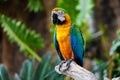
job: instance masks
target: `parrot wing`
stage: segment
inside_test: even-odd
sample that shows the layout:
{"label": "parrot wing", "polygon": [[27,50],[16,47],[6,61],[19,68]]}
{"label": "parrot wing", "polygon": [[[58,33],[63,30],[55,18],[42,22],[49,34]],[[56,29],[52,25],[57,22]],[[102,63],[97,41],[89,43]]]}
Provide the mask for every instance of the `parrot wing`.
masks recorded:
{"label": "parrot wing", "polygon": [[62,61],[63,59],[63,58],[61,54],[58,42],[56,38],[56,30],[55,28],[54,35],[54,44],[58,53],[59,56]]}
{"label": "parrot wing", "polygon": [[70,30],[70,37],[72,50],[74,55],[74,59],[78,65],[79,64],[81,66],[83,66],[83,62],[84,50],[84,43],[82,35],[79,29],[79,28],[74,25],[73,25]]}

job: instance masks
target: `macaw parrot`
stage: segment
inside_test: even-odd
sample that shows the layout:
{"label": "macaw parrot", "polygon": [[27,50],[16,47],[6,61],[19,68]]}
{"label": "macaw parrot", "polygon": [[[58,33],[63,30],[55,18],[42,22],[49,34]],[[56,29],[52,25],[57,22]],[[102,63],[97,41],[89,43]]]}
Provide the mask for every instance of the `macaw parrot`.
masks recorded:
{"label": "macaw parrot", "polygon": [[78,65],[83,66],[83,62],[84,50],[84,41],[81,33],[78,27],[74,25],[72,25],[70,17],[66,10],[61,8],[54,8],[51,13],[51,19],[54,25],[55,25],[54,34],[54,44],[58,53],[59,56],[62,61],[63,59],[62,65],[66,60],[67,62],[68,69],[70,66],[70,64],[73,59]]}

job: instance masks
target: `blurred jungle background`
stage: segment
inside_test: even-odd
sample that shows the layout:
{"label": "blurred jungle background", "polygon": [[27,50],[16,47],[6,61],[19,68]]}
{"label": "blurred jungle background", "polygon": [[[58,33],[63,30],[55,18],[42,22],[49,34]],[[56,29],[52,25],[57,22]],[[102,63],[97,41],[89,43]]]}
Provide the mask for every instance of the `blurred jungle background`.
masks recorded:
{"label": "blurred jungle background", "polygon": [[65,76],[57,74],[54,70],[55,65],[59,64],[59,59],[57,55],[57,53],[53,44],[53,33],[54,27],[50,20],[51,18],[51,10],[56,7],[61,7],[67,10],[71,17],[72,23],[76,24],[80,29],[83,35],[85,42],[85,44],[84,68],[85,68],[96,74],[99,79],[101,80],[105,77],[111,78],[120,76],[120,21],[120,0],[0,0],[0,80],[65,80]]}

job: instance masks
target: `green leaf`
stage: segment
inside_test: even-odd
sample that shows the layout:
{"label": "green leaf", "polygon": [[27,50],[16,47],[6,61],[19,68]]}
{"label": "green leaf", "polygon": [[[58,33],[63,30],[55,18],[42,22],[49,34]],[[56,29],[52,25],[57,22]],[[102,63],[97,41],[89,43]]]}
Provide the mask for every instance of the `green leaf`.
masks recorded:
{"label": "green leaf", "polygon": [[33,80],[33,77],[34,73],[33,75],[34,71],[34,62],[35,64],[34,58],[31,63],[29,60],[26,60],[23,64],[20,74],[21,80]]}
{"label": "green leaf", "polygon": [[28,6],[27,4],[29,11],[32,11],[37,12],[44,9],[43,8],[43,7],[40,1],[41,0],[28,0]]}
{"label": "green leaf", "polygon": [[58,60],[54,60],[56,61],[52,62],[52,55],[55,55],[51,53],[48,53],[44,55],[42,59],[44,62],[41,62],[38,66],[35,73],[34,80],[63,80],[64,79],[64,75],[61,75],[57,73],[54,69],[55,65],[59,64],[58,63]]}
{"label": "green leaf", "polygon": [[118,31],[117,29],[117,34],[120,35],[120,28]]}
{"label": "green leaf", "polygon": [[97,66],[97,68],[93,70],[94,74],[96,72],[99,72],[106,69],[106,67],[108,67],[110,63],[108,62],[104,62],[106,63],[99,64],[99,66]]}
{"label": "green leaf", "polygon": [[17,75],[19,74],[15,74],[14,79],[15,80],[20,80],[19,76]]}
{"label": "green leaf", "polygon": [[[17,73],[16,75],[15,73],[14,80],[64,80],[65,76],[64,78],[64,75],[61,75],[57,73],[54,69],[55,65],[59,64],[58,63],[58,60],[51,61],[53,60],[52,58],[53,54],[52,53],[48,53],[47,55],[46,53],[42,59],[43,61],[39,63],[38,67],[35,69],[34,70],[35,65],[35,61],[33,58],[32,61],[28,60],[25,60],[23,64],[22,68],[20,72],[20,78]],[[0,80],[11,80],[8,78],[9,76],[3,65],[0,65]]]}
{"label": "green leaf", "polygon": [[1,14],[0,15],[0,22],[2,26],[0,27],[2,27],[4,32],[6,32],[6,34],[7,34],[10,41],[13,42],[17,43],[19,46],[21,51],[23,51],[29,54],[30,55],[34,56],[37,60],[41,61],[41,59],[37,54],[35,51],[35,49],[39,49],[44,47],[43,41],[40,35],[36,34],[35,31],[29,30],[31,29],[26,29],[26,26],[19,21],[17,21],[13,19],[7,17]]}
{"label": "green leaf", "polygon": [[5,68],[3,64],[1,64],[0,67],[0,80],[10,80],[10,78],[8,72]]}
{"label": "green leaf", "polygon": [[79,12],[76,18],[76,25],[81,25],[82,23],[86,23],[90,17],[91,16],[91,12],[94,5],[93,4],[93,0],[79,0],[79,4],[77,5],[76,9],[80,11]]}
{"label": "green leaf", "polygon": [[[42,60],[44,60],[38,65],[37,69],[35,73],[34,80],[44,80],[44,75],[48,73],[49,72],[47,72],[50,64],[51,56],[53,56],[49,53],[45,55]],[[43,61],[44,61],[44,62],[43,63]]]}
{"label": "green leaf", "polygon": [[115,31],[117,32],[118,38],[115,40],[114,40],[110,49],[110,52],[109,52],[111,56],[114,55],[115,51],[116,53],[120,53],[120,30]]}
{"label": "green leaf", "polygon": [[110,49],[110,54],[111,56],[116,52],[120,53],[120,35],[118,33],[118,38],[115,40],[114,40]]}

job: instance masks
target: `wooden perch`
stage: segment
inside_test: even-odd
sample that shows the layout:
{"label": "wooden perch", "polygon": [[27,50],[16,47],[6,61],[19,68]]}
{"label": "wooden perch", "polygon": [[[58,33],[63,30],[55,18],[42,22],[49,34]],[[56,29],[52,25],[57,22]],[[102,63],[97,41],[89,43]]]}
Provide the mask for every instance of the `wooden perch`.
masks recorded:
{"label": "wooden perch", "polygon": [[56,66],[55,69],[59,74],[63,74],[71,77],[75,79],[76,80],[98,80],[94,74],[87,70],[82,67],[81,67],[73,61],[72,61],[70,65],[70,66],[69,70],[66,70],[66,64],[68,63],[64,63],[61,68],[61,71],[59,71],[59,65]]}
{"label": "wooden perch", "polygon": [[[98,80],[96,76],[94,74],[80,66],[73,61],[72,61],[70,65],[70,66],[69,70],[66,70],[67,66],[66,68],[67,63],[64,63],[61,68],[61,71],[59,71],[59,66],[58,64],[55,68],[56,72],[60,73],[58,74],[63,74],[67,76],[69,76],[76,80]],[[120,76],[119,78],[111,79],[114,80],[120,80]],[[103,80],[111,80],[107,78],[106,78]]]}

